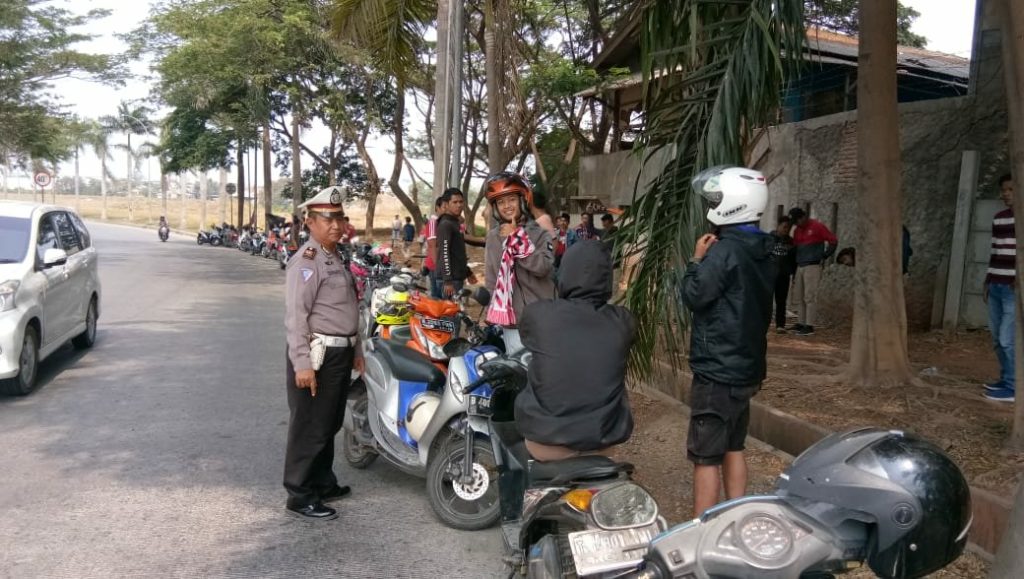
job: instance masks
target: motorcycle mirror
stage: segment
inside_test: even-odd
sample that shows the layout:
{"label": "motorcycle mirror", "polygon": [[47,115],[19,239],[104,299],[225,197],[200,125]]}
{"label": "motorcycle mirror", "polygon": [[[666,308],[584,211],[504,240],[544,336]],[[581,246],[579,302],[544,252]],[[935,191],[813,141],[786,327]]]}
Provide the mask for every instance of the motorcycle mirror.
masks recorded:
{"label": "motorcycle mirror", "polygon": [[446,343],[443,348],[444,353],[448,358],[453,358],[461,356],[471,349],[472,345],[469,341],[463,338],[455,338]]}
{"label": "motorcycle mirror", "polygon": [[491,298],[491,293],[484,287],[478,287],[473,294],[473,299],[481,305],[485,307],[488,306]]}
{"label": "motorcycle mirror", "polygon": [[469,296],[473,293],[472,292],[471,290],[467,288],[463,288],[459,293],[459,298],[464,298]]}

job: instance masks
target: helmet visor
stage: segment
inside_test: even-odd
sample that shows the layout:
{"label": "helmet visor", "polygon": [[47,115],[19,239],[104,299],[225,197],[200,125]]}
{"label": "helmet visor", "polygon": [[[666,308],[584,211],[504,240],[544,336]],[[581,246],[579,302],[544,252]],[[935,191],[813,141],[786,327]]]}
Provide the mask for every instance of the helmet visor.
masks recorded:
{"label": "helmet visor", "polygon": [[720,178],[724,170],[730,167],[723,165],[719,165],[704,170],[694,177],[691,183],[693,191],[707,201],[711,209],[716,209],[723,199],[723,194],[720,182]]}

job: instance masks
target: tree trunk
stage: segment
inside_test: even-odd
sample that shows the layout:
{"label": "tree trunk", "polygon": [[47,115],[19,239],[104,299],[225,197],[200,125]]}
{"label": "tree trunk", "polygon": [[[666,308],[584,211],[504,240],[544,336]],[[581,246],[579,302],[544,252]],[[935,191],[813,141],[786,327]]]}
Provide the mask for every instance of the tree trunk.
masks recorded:
{"label": "tree trunk", "polygon": [[375,215],[376,201],[381,191],[380,180],[379,174],[373,161],[366,147],[366,135],[364,134],[354,139],[356,146],[358,156],[363,163],[367,174],[368,186],[367,196],[366,223],[364,234],[368,239],[372,239],[372,226]]}
{"label": "tree trunk", "polygon": [[127,132],[127,147],[126,154],[127,158],[126,187],[126,196],[128,208],[128,218],[129,222],[134,222],[134,209],[132,201],[132,153],[130,141],[131,132]]}
{"label": "tree trunk", "polygon": [[1015,503],[1010,517],[1008,526],[1003,536],[988,579],[1017,579],[1024,568],[1024,483],[1018,486]]}
{"label": "tree trunk", "polygon": [[[179,229],[183,230],[187,230],[187,201],[188,197],[187,192],[187,181],[184,175],[178,173],[177,178],[181,201],[180,206]],[[204,224],[200,223],[198,229],[202,229]]]}
{"label": "tree trunk", "polygon": [[405,158],[403,137],[404,125],[404,108],[405,86],[403,81],[398,79],[396,88],[397,96],[393,125],[393,135],[395,144],[393,169],[389,181],[390,190],[400,201],[412,216],[418,230],[423,226],[424,218],[420,208],[409,197],[404,191],[400,184],[400,177]]}
{"label": "tree trunk", "polygon": [[[219,167],[219,177],[218,192],[220,203],[219,223],[225,223],[227,219],[229,199],[226,191],[227,179],[227,169],[224,167]],[[206,224],[202,223],[201,222],[200,229]]]}
{"label": "tree trunk", "polygon": [[500,49],[497,42],[499,23],[495,22],[496,14],[496,3],[503,0],[485,0],[484,7],[485,33],[485,72],[487,92],[487,111],[488,119],[487,126],[488,164],[489,172],[493,174],[504,170],[500,124],[502,102],[501,95],[501,80],[499,72]]}
{"label": "tree trunk", "polygon": [[244,145],[239,141],[236,154],[237,168],[237,194],[238,196],[237,227],[241,227],[245,222],[245,176],[244,153]]}
{"label": "tree trunk", "polygon": [[165,219],[169,219],[168,206],[168,195],[169,189],[168,182],[168,178],[161,165],[160,175],[162,202],[162,209],[161,214]]}
{"label": "tree trunk", "polygon": [[200,229],[205,222],[206,222],[207,216],[208,182],[206,170],[199,172],[200,184],[200,208],[199,216]]}
{"label": "tree trunk", "polygon": [[[262,138],[263,144],[262,154],[263,160],[264,203],[264,212],[265,216],[273,215],[273,188],[272,163],[272,149],[269,122],[264,125]],[[264,224],[264,229],[269,228],[269,217],[265,217]]]}
{"label": "tree trunk", "polygon": [[76,146],[75,150],[74,167],[75,172],[74,179],[75,208],[80,214],[80,178],[79,155],[79,147]]}
{"label": "tree trunk", "polygon": [[[1011,139],[1011,168],[1014,179],[1014,215],[1024,215],[1024,117],[1022,93],[1024,89],[1024,58],[1020,51],[1024,49],[1024,4],[1004,0],[1002,47],[1004,69],[1007,91],[1007,100]],[[1024,450],[1024,398],[1015,403],[1014,419],[1008,446],[1015,450]],[[1024,325],[1024,301],[1019,290],[1016,294],[1016,318],[1018,338],[1015,342],[1015,356],[1018,361],[1024,360],[1024,340],[1020,339]],[[1024,384],[1024,364],[1018,363],[1015,371],[1017,384]],[[1018,288],[1024,287],[1024,269],[1018,265],[1016,271]],[[1024,247],[1024,227],[1017,227],[1017,247]],[[1024,513],[1018,509],[1018,516],[1024,517]],[[1024,529],[1018,529],[1018,534],[1024,535]],[[1018,495],[1018,505],[1022,502]]]}
{"label": "tree trunk", "polygon": [[329,149],[329,154],[327,170],[328,178],[328,186],[336,186],[337,160],[336,150],[337,144],[337,131],[332,128]]}
{"label": "tree trunk", "polygon": [[100,180],[101,186],[101,220],[108,220],[107,205],[107,195],[106,178],[107,174],[106,159],[106,151],[104,151],[100,154],[101,166],[101,176]]}
{"label": "tree trunk", "polygon": [[[293,216],[299,216],[299,206],[303,201],[302,183],[301,174],[301,151],[300,138],[301,124],[297,113],[293,112],[292,117],[292,188],[292,212]],[[298,242],[298,228],[292,226],[292,241],[297,244]]]}
{"label": "tree trunk", "polygon": [[913,381],[907,350],[907,327],[901,268],[901,236],[902,210],[900,146],[896,86],[896,0],[861,0],[861,31],[859,47],[858,128],[859,204],[871,211],[861,211],[858,222],[861,245],[858,257],[850,363],[847,379],[852,383],[865,386]]}

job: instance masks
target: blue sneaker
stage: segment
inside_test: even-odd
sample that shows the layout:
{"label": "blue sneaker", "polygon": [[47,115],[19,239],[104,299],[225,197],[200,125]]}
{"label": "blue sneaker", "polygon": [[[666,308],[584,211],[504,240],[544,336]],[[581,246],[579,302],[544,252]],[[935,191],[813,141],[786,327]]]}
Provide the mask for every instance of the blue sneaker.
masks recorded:
{"label": "blue sneaker", "polygon": [[996,391],[1006,389],[1006,385],[1004,381],[1001,380],[996,382],[984,385],[985,392],[989,392]]}
{"label": "blue sneaker", "polygon": [[1002,389],[986,392],[984,396],[986,399],[1001,402],[1015,402],[1015,389],[1003,387]]}

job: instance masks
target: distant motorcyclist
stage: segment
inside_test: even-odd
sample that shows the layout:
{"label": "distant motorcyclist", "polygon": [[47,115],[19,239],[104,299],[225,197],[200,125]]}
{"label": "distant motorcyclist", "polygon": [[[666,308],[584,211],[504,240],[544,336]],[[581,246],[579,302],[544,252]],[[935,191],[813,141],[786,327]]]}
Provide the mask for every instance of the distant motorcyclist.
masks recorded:
{"label": "distant motorcyclist", "polygon": [[169,233],[169,226],[166,220],[166,216],[161,215],[159,219],[158,230],[158,236],[162,241],[166,241],[168,237]]}
{"label": "distant motorcyclist", "polygon": [[579,241],[566,251],[562,261],[558,284],[559,299],[538,301],[526,306],[519,326],[522,343],[532,354],[529,370],[529,383],[516,400],[515,420],[532,457],[540,461],[557,460],[603,450],[626,441],[632,435],[633,421],[625,384],[627,359],[636,334],[635,319],[626,308],[608,303],[612,296],[613,270],[609,246],[595,240]]}

